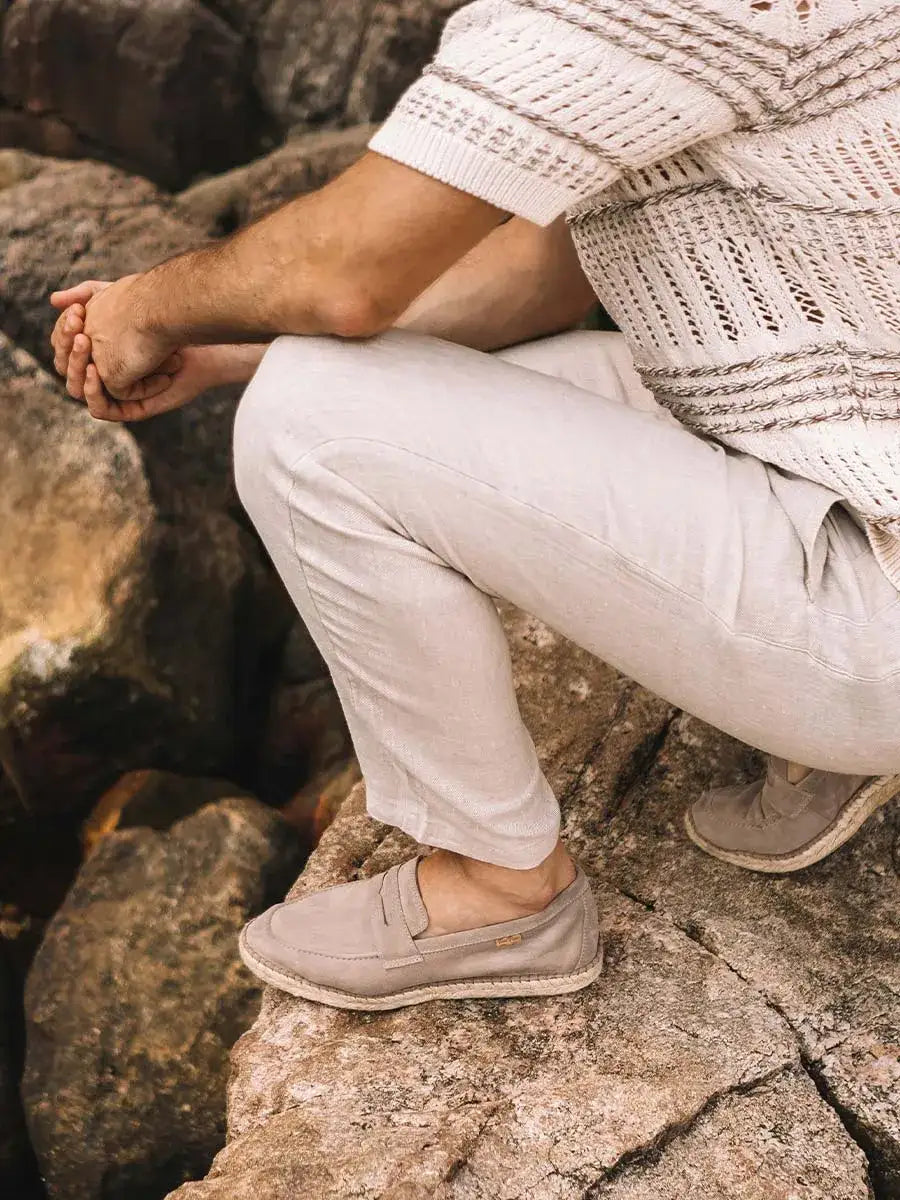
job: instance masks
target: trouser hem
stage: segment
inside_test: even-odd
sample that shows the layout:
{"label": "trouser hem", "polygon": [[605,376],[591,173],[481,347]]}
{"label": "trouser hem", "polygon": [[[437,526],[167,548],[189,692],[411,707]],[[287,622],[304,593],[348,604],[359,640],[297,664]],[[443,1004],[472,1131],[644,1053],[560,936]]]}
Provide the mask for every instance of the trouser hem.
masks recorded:
{"label": "trouser hem", "polygon": [[366,806],[369,817],[399,829],[422,845],[451,851],[492,865],[521,870],[532,869],[545,860],[554,849],[559,838],[559,824],[546,833],[529,837],[495,835],[487,839],[476,829],[464,831],[440,825],[423,816],[370,797],[367,792]]}

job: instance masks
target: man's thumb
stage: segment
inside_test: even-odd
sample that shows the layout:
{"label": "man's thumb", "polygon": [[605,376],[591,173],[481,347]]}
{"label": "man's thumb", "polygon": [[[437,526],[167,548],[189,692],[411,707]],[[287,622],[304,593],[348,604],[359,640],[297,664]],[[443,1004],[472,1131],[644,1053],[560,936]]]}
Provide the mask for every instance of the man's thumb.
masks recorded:
{"label": "man's thumb", "polygon": [[50,302],[53,307],[62,310],[74,304],[78,303],[86,305],[93,296],[110,285],[109,281],[88,280],[67,289],[54,291],[50,297]]}

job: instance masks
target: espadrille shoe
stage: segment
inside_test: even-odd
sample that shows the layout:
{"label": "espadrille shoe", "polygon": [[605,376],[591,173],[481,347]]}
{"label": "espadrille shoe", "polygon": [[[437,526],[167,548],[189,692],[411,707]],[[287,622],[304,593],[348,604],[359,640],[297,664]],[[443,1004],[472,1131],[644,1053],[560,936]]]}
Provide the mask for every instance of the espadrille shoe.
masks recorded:
{"label": "espadrille shoe", "polygon": [[370,1011],[400,1008],[433,999],[547,996],[577,991],[593,982],[603,969],[596,903],[586,876],[579,867],[574,882],[537,915],[452,934],[423,937],[429,920],[416,879],[419,856],[372,878],[337,886],[296,901],[278,904],[248,924],[241,934],[240,950],[244,963],[262,980],[289,993],[339,1008]]}
{"label": "espadrille shoe", "polygon": [[829,855],[853,836],[870,815],[900,792],[900,775],[880,776],[852,776],[813,770],[798,784],[788,782],[786,760],[770,757],[766,777],[747,784],[708,790],[686,813],[686,828],[691,841],[709,854],[734,865],[761,872],[786,873],[805,868]]}

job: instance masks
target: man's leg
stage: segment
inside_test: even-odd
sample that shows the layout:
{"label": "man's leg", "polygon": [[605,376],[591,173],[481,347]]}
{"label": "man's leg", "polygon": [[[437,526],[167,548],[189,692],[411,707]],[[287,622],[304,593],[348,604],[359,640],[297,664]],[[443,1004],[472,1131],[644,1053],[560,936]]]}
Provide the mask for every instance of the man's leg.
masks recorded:
{"label": "man's leg", "polygon": [[[859,580],[837,581],[826,610],[811,605],[804,586],[803,548],[759,461],[705,442],[671,423],[545,374],[434,339],[394,332],[363,343],[314,338],[279,339],[268,353],[241,406],[235,431],[238,489],[335,678],[366,781],[370,812],[418,839],[479,863],[523,872],[558,856],[558,809],[517,709],[507,644],[491,596],[504,596],[674,703],[769,752],[835,771],[888,771],[897,767],[899,620],[890,613],[869,619]],[[443,877],[461,887],[457,860],[447,859]],[[473,895],[489,891],[488,872],[479,868]],[[437,926],[453,919],[442,905]],[[832,501],[823,488],[823,514]]]}

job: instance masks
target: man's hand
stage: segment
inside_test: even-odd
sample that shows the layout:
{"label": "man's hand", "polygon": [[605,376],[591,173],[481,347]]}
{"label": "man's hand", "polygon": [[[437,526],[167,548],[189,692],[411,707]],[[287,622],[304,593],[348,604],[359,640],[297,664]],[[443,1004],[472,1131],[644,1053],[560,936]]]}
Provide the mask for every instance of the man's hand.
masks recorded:
{"label": "man's hand", "polygon": [[[51,295],[51,304],[63,310],[51,338],[54,351],[54,364],[59,374],[65,374],[75,338],[82,331],[89,337],[93,359],[109,395],[124,402],[147,400],[160,389],[162,366],[177,347],[171,336],[147,327],[140,295],[141,275],[130,275],[115,282],[89,281]],[[77,398],[82,398],[77,392],[69,390]]]}
{"label": "man's hand", "polygon": [[140,292],[142,275],[130,275],[93,294],[87,305],[83,332],[90,338],[92,360],[107,391],[112,397],[126,403],[146,400],[158,386],[157,376],[164,371],[163,365],[177,348],[177,341],[169,334],[149,326],[145,319],[146,313]]}
{"label": "man's hand", "polygon": [[133,386],[132,398],[121,401],[111,399],[105,390],[96,367],[91,361],[91,342],[85,334],[75,335],[66,370],[68,394],[85,401],[90,412],[96,419],[118,422],[136,422],[185,406],[203,392],[224,383],[245,383],[251,378],[267,347],[263,345],[188,346],[176,351],[153,377]]}

